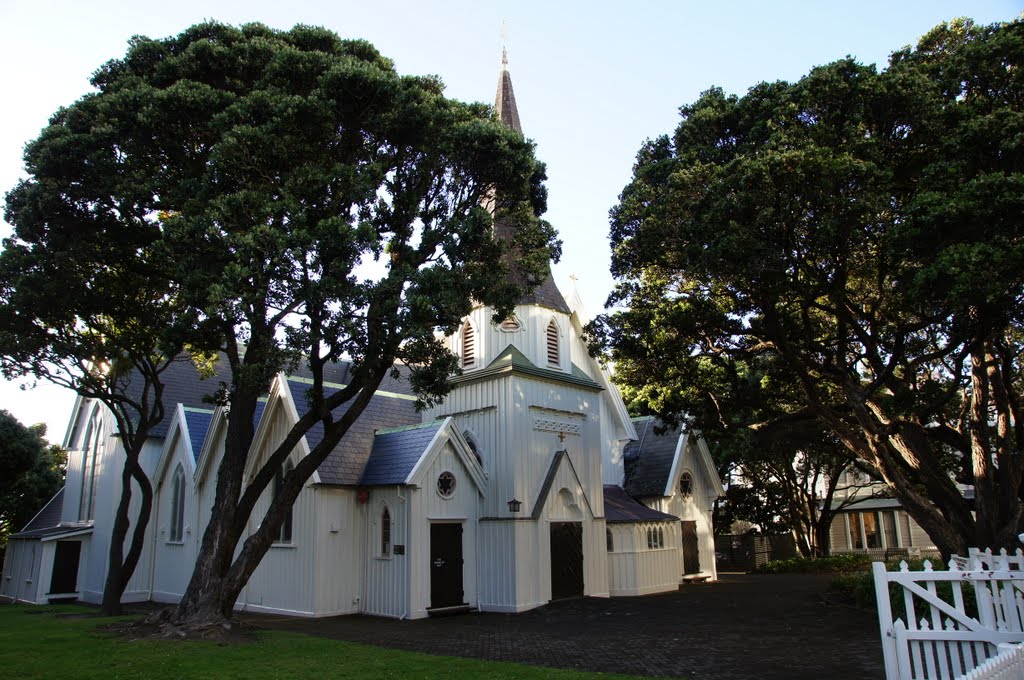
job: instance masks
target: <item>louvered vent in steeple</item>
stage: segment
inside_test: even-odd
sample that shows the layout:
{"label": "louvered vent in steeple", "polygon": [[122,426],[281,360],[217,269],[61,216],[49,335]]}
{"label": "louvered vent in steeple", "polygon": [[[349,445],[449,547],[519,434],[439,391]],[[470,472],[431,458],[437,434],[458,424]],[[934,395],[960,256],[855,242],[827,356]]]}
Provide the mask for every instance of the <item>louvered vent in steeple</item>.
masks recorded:
{"label": "louvered vent in steeple", "polygon": [[472,326],[467,320],[462,329],[462,339],[461,346],[462,368],[472,368],[475,364],[475,334]]}
{"label": "louvered vent in steeple", "polygon": [[557,325],[554,320],[550,320],[546,330],[547,350],[547,358],[550,365],[556,366],[560,365],[559,346],[559,333]]}

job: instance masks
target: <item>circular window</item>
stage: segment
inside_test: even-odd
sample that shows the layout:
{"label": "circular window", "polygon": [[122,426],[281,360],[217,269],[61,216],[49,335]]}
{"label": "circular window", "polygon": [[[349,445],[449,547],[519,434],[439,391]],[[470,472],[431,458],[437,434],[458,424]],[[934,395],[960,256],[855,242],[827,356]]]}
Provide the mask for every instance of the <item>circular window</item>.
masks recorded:
{"label": "circular window", "polygon": [[688,472],[683,472],[680,478],[679,487],[680,494],[684,498],[689,498],[692,496],[693,488],[693,476]]}
{"label": "circular window", "polygon": [[439,475],[437,482],[437,491],[440,496],[444,498],[450,498],[453,496],[456,486],[456,479],[453,473],[446,471]]}

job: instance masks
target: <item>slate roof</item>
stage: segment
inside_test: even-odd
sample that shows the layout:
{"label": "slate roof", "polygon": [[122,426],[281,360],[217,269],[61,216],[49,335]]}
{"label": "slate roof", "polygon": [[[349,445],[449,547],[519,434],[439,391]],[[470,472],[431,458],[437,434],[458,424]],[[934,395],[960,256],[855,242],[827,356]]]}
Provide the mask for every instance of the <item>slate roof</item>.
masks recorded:
{"label": "slate roof", "polygon": [[371,454],[359,481],[359,485],[396,485],[404,483],[436,434],[442,426],[444,421],[437,420],[418,425],[379,431],[374,438]]}
{"label": "slate roof", "polygon": [[623,488],[616,485],[603,485],[603,491],[604,505],[606,524],[623,523],[666,522],[680,520],[676,516],[647,507],[630,497]]}
{"label": "slate roof", "polygon": [[199,409],[192,407],[185,407],[184,411],[185,415],[185,422],[188,435],[192,448],[194,462],[197,462],[200,455],[207,431],[212,420],[213,410]]}
{"label": "slate roof", "polygon": [[663,496],[671,473],[676,448],[682,433],[681,428],[675,428],[662,434],[657,434],[655,429],[663,423],[653,417],[632,418],[639,439],[628,443],[624,451],[624,490],[633,497]]}
{"label": "slate roof", "polygon": [[[375,432],[382,429],[408,425],[420,424],[421,418],[415,407],[415,398],[402,393],[387,391],[383,383],[361,415],[318,469],[321,482],[325,484],[354,485],[359,482],[373,447]],[[300,417],[311,407],[307,398],[310,382],[294,377],[289,377],[287,383]],[[322,439],[324,432],[322,424],[318,422],[306,434],[307,443],[312,450]],[[325,397],[338,392],[339,384],[332,383],[324,386]],[[347,405],[335,412],[339,416],[346,411]],[[399,386],[393,380],[390,386]]]}
{"label": "slate roof", "polygon": [[91,529],[91,523],[69,523],[61,524],[60,520],[62,514],[65,491],[63,486],[25,527],[19,532],[11,535],[10,538],[44,538],[63,534],[80,532]]}

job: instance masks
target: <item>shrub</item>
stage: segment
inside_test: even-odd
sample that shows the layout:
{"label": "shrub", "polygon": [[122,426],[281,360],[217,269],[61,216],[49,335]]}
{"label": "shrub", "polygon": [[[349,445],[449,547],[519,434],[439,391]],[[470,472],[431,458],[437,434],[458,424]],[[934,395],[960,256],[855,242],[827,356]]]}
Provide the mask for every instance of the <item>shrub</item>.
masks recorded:
{"label": "shrub", "polygon": [[[830,594],[833,601],[850,605],[869,610],[877,611],[877,602],[872,572],[842,574],[830,583]],[[894,618],[900,618],[906,621],[906,610],[904,589],[896,584],[890,584],[889,589],[890,605]],[[968,616],[977,617],[977,608],[973,586],[968,583],[962,583],[962,592],[965,612]],[[953,605],[953,590],[951,582],[937,582],[936,587],[936,595],[945,602]],[[917,618],[929,614],[930,610],[922,600],[913,595],[914,608]],[[923,571],[924,559],[907,560],[909,570],[914,571]],[[888,571],[899,571],[901,562],[894,561],[885,563]]]}
{"label": "shrub", "polygon": [[824,557],[810,558],[798,557],[782,560],[773,560],[755,569],[754,573],[844,573],[865,571],[870,568],[871,560],[870,556],[863,554],[839,554]]}

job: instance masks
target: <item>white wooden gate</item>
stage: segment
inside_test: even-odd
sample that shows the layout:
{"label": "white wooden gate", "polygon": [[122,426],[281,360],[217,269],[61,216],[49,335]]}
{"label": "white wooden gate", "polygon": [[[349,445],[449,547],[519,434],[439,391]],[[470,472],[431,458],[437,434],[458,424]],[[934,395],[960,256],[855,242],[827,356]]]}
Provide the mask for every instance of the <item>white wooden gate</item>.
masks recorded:
{"label": "white wooden gate", "polygon": [[[887,572],[884,563],[874,563],[873,570],[887,680],[955,680],[1000,654],[999,643],[1024,643],[1024,557],[1019,549],[1015,555],[974,552],[965,560],[951,559],[948,571],[934,571],[930,562],[925,562],[923,571],[912,572],[903,561],[898,572]],[[977,617],[970,617],[965,610],[965,592],[977,606]],[[903,603],[904,617],[894,619],[891,605],[894,601]],[[896,585],[890,598],[890,584]]]}

